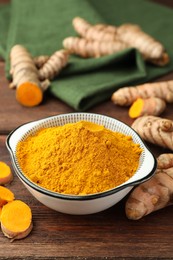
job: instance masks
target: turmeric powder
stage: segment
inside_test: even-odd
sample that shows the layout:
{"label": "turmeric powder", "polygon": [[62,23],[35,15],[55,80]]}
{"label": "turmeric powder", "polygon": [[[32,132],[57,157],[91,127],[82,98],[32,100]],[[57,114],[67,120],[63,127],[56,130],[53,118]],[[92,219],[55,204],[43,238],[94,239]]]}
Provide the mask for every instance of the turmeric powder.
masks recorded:
{"label": "turmeric powder", "polygon": [[19,142],[16,149],[16,153],[19,165],[26,177],[37,184],[49,190],[65,194],[80,195],[92,194],[105,191],[114,188],[123,183],[133,176],[137,169],[139,164],[139,160],[142,150],[139,145],[134,143],[131,136],[127,136],[121,133],[112,131],[105,128],[104,126],[85,121],[78,121],[80,122],[66,124],[62,126],[53,127],[40,129],[34,134]]}

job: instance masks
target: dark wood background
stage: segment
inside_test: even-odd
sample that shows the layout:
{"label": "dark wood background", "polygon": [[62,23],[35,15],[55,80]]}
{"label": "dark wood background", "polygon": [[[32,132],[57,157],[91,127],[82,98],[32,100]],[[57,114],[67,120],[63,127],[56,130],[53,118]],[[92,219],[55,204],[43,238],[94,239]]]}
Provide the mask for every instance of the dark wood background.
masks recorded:
{"label": "dark wood background", "polygon": [[[111,208],[102,212],[95,214],[83,216],[76,216],[64,214],[54,211],[44,206],[34,199],[14,174],[14,180],[10,186],[11,190],[15,193],[16,199],[21,199],[30,205],[33,213],[33,217],[34,227],[31,233],[27,238],[10,243],[9,239],[4,237],[0,231],[0,259],[84,259],[157,259],[173,259],[173,207],[170,206],[147,216],[138,221],[131,221],[126,218],[124,208],[126,198]],[[75,111],[71,108],[53,96],[47,96],[44,101],[40,106],[33,108],[26,108],[17,103],[15,99],[15,91],[9,89],[7,81],[4,74],[4,62],[0,61],[0,68],[0,160],[5,162],[11,166],[10,157],[5,144],[8,133],[16,127],[26,122],[50,116]],[[107,101],[87,111],[106,115],[117,118],[130,125],[132,121],[127,114],[127,108],[115,106],[111,101]],[[161,153],[166,152],[164,149],[149,144],[150,149],[156,156]],[[169,105],[162,116],[173,120],[172,105]],[[173,1],[163,0],[154,1],[173,7]],[[173,79],[173,73],[158,79],[157,81]],[[8,2],[8,0],[1,0],[0,2]]]}

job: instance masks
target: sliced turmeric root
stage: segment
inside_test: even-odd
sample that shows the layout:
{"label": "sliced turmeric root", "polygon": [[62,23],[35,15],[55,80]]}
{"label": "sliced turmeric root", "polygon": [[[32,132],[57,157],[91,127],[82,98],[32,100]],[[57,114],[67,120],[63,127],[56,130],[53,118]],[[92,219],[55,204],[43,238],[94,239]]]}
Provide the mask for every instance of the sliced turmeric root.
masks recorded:
{"label": "sliced turmeric root", "polygon": [[7,203],[12,201],[14,200],[14,196],[13,192],[8,189],[8,188],[1,186],[0,187],[0,207],[1,207]]}
{"label": "sliced turmeric root", "polygon": [[13,175],[9,166],[5,163],[0,161],[0,185],[4,185],[7,184],[12,181],[13,177]]}
{"label": "sliced turmeric root", "polygon": [[13,46],[10,53],[11,69],[10,71],[12,75],[13,80],[11,84],[10,83],[10,87],[16,87],[16,98],[19,103],[25,106],[26,106],[30,107],[35,106],[42,102],[43,97],[43,93],[42,84],[39,79],[38,70],[36,66],[32,57],[26,48],[21,45],[16,45],[14,46]]}
{"label": "sliced turmeric root", "polygon": [[156,97],[161,99],[168,103],[173,103],[173,80],[169,80],[169,81],[156,82],[152,83],[147,83],[140,85],[128,87],[124,87],[119,89],[113,93],[111,98],[114,104],[122,106],[127,106],[132,105],[133,102],[138,98],[142,98],[144,99],[152,97]]}
{"label": "sliced turmeric root", "polygon": [[165,101],[159,98],[153,97],[149,98],[145,98],[147,99],[139,98],[132,104],[132,105],[129,110],[129,116],[132,118],[137,118],[144,115],[150,115],[157,116],[161,114],[165,109],[166,108],[166,104]]}
{"label": "sliced turmeric root", "polygon": [[41,103],[43,98],[43,92],[41,88],[37,85],[35,83],[27,82],[22,83],[24,84],[19,85],[16,91],[16,98],[19,103],[25,106],[32,107],[37,105]]}
{"label": "sliced turmeric root", "polygon": [[33,226],[32,221],[32,213],[30,207],[25,203],[19,200],[15,200],[13,201],[8,203],[4,206],[3,206],[0,218],[1,222],[1,227],[3,234],[7,237],[12,239],[12,240],[25,238],[31,231]]}

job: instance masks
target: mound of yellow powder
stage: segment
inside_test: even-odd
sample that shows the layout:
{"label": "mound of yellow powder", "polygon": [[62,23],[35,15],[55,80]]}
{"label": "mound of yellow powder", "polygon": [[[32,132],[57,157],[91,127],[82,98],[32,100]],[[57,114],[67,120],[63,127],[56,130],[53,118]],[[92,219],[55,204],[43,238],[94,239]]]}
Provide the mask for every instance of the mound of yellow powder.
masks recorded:
{"label": "mound of yellow powder", "polygon": [[91,194],[101,192],[115,187],[126,181],[133,176],[139,165],[139,158],[142,151],[139,145],[134,143],[131,136],[126,136],[123,134],[111,131],[97,124],[85,121],[82,121],[61,126],[41,129],[34,135],[28,137],[23,141],[19,142],[17,146],[17,158],[20,166],[23,172],[30,180],[43,187],[49,190],[65,194],[80,195]]}

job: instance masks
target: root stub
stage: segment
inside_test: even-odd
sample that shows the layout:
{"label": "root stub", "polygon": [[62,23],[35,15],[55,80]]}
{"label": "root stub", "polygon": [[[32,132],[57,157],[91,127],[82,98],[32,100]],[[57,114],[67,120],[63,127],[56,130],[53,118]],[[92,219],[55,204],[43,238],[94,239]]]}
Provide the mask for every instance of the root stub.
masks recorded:
{"label": "root stub", "polygon": [[25,83],[24,83],[19,86],[18,87],[16,93],[16,98],[18,102],[24,106],[31,107],[39,105],[42,102],[43,98],[43,92],[41,88],[37,85],[35,83],[27,82]]}

